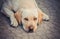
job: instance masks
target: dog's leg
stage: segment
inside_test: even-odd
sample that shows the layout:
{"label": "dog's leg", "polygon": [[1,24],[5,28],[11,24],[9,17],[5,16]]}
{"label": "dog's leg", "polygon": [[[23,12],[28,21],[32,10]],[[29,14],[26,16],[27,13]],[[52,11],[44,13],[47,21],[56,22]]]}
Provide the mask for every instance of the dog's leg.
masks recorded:
{"label": "dog's leg", "polygon": [[47,14],[43,13],[40,14],[43,14],[43,19],[44,21],[48,21],[49,20],[49,16]]}
{"label": "dog's leg", "polygon": [[43,19],[43,14],[40,13],[40,11],[38,11],[38,24],[41,24]]}
{"label": "dog's leg", "polygon": [[14,16],[14,15],[13,11],[8,8],[4,7],[2,11],[5,13],[3,14],[5,14],[10,18],[11,24],[13,27],[17,27],[18,25],[18,23]]}
{"label": "dog's leg", "polygon": [[38,22],[41,23],[43,19],[44,20],[46,21],[49,20],[49,16],[44,13],[39,9],[38,10]]}

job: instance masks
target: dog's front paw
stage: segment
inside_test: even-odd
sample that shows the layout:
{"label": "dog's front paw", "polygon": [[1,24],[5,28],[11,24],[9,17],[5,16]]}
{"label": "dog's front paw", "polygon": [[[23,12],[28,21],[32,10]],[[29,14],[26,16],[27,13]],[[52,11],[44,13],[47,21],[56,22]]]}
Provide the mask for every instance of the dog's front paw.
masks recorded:
{"label": "dog's front paw", "polygon": [[17,27],[18,25],[18,23],[16,19],[14,18],[10,18],[11,20],[11,26],[13,27]]}
{"label": "dog's front paw", "polygon": [[49,16],[48,15],[44,15],[43,18],[44,21],[49,21]]}

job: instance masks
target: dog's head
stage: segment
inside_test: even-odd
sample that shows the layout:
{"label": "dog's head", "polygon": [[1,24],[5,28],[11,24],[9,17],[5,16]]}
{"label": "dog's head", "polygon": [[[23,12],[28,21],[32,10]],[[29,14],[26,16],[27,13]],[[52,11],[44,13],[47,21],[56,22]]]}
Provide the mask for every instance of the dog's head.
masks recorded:
{"label": "dog's head", "polygon": [[[24,30],[28,32],[32,32],[36,31],[37,27],[37,23],[41,21],[40,17],[41,19],[41,13],[40,15],[37,9],[22,9],[21,12],[23,14],[17,14],[20,12],[16,13],[16,16],[15,14],[17,21],[18,19],[20,24],[21,20],[23,25]],[[22,16],[22,17],[21,18],[21,16]]]}
{"label": "dog's head", "polygon": [[22,12],[22,22],[24,30],[27,31],[32,32],[30,31],[35,31],[37,28],[38,16],[37,10],[35,9],[23,9]]}

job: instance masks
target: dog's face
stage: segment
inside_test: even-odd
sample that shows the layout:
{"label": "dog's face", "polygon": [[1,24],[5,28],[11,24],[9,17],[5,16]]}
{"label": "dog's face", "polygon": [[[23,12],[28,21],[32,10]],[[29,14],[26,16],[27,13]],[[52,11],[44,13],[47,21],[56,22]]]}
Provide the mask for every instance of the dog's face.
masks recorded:
{"label": "dog's face", "polygon": [[[22,9],[20,12],[20,10],[15,13],[16,20],[17,20],[19,24],[22,22],[24,30],[28,32],[33,31],[35,31],[37,28],[37,23],[40,24],[42,23],[43,19],[47,20],[49,20],[49,17],[45,14],[39,9]],[[43,17],[44,17],[45,18],[43,18]]]}
{"label": "dog's face", "polygon": [[38,16],[37,10],[33,9],[26,9],[22,10],[22,22],[24,30],[28,32],[35,31],[37,28]]}

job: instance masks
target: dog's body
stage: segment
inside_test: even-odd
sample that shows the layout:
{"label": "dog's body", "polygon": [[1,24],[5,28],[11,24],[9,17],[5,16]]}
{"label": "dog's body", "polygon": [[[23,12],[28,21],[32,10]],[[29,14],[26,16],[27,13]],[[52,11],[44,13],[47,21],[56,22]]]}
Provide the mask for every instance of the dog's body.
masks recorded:
{"label": "dog's body", "polygon": [[39,23],[43,20],[41,19],[49,20],[49,17],[40,10],[37,5],[35,1],[36,0],[5,0],[2,8],[2,12],[8,16],[10,18],[11,24],[12,25],[16,27],[18,26],[18,22],[21,23],[22,21],[23,25],[23,27],[27,32],[29,27],[30,28],[32,29],[32,27],[34,32],[37,28],[37,23]]}

